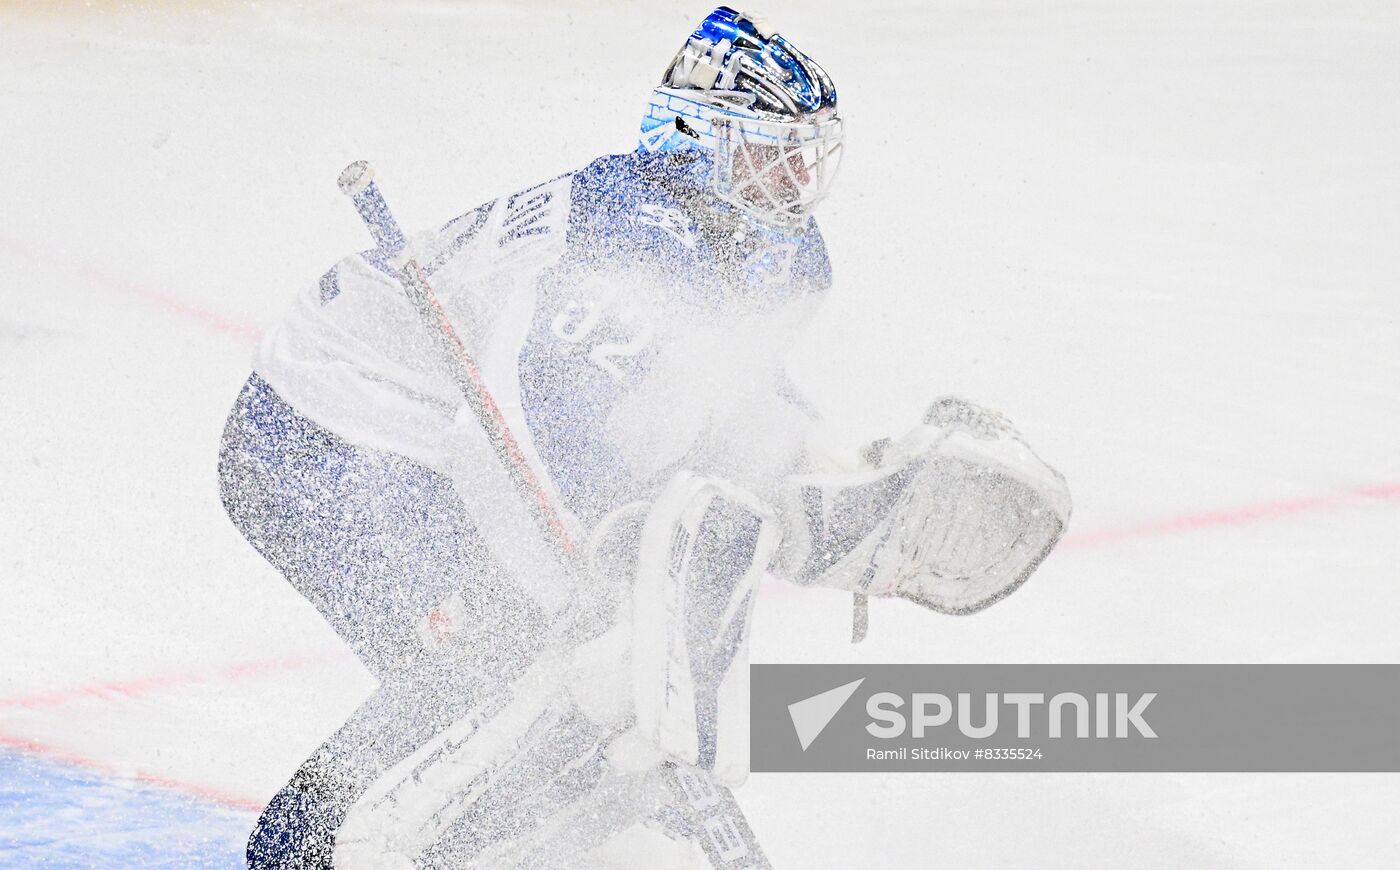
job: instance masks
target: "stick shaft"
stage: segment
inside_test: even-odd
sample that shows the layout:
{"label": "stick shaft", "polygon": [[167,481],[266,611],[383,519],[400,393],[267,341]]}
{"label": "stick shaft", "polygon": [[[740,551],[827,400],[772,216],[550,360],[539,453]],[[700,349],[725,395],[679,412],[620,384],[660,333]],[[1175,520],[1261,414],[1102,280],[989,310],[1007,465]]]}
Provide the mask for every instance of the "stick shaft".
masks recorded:
{"label": "stick shaft", "polygon": [[425,273],[414,259],[401,257],[406,248],[406,239],[372,178],[372,171],[367,163],[359,161],[346,168],[338,180],[342,191],[349,195],[379,248],[396,263],[397,277],[420,320],[434,337],[456,387],[481,426],[497,458],[501,462],[522,500],[562,563],[568,568],[571,564],[574,547],[560,516],[509,427],[508,423],[487,388],[478,365],[463,343],[433,291]]}
{"label": "stick shaft", "polygon": [[459,391],[481,425],[496,456],[506,470],[519,495],[562,561],[566,563],[573,556],[574,546],[550,497],[535,474],[503,414],[486,386],[478,364],[465,347],[433,292],[419,264],[410,258],[402,268],[398,276],[407,296],[423,322],[432,329],[446,359],[451,361],[450,372]]}
{"label": "stick shaft", "polygon": [[347,166],[338,178],[340,190],[350,197],[376,244],[391,260],[398,257],[406,246],[406,238],[374,181],[372,168],[366,161],[357,161]]}

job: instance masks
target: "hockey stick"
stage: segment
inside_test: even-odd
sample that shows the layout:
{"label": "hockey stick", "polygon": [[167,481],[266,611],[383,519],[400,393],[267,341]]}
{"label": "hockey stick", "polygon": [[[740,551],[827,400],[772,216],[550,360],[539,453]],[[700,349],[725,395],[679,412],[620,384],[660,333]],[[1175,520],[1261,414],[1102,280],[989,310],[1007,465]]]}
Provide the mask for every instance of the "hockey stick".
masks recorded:
{"label": "hockey stick", "polygon": [[345,168],[337,180],[341,191],[350,197],[378,247],[398,271],[396,276],[420,320],[435,339],[456,386],[480,424],[495,454],[508,474],[522,500],[564,567],[573,571],[574,546],[562,521],[512,433],[506,420],[486,387],[479,366],[461,340],[434,293],[421,266],[406,251],[406,238],[373,180],[373,170],[366,161],[356,161]]}
{"label": "hockey stick", "polygon": [[[478,365],[459,337],[433,291],[421,266],[407,252],[406,238],[373,180],[373,170],[366,161],[357,161],[347,166],[338,179],[339,188],[351,199],[377,245],[397,271],[396,276],[421,322],[435,339],[457,387],[486,434],[494,452],[564,569],[572,574],[578,571],[573,544],[559,515],[531,467],[485,383]],[[668,763],[663,766],[663,775],[683,805],[682,811],[707,857],[715,868],[743,866],[760,870],[769,866],[730,791],[716,786],[703,775]],[[563,618],[550,629],[555,638],[568,638],[580,614],[571,606],[573,619]]]}

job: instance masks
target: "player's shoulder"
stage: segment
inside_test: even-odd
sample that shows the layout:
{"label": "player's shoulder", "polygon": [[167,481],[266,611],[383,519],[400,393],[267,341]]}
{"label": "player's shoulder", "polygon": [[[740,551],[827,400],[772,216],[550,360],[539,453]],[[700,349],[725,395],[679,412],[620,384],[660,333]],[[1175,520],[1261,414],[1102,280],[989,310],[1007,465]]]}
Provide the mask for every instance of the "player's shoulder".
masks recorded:
{"label": "player's shoulder", "polygon": [[686,274],[695,295],[713,300],[731,300],[731,293],[717,290],[712,283],[744,287],[744,295],[759,306],[785,302],[796,297],[824,294],[831,287],[831,269],[822,233],[813,219],[797,227],[779,227],[761,223],[733,205],[718,198],[710,188],[700,154],[689,152],[638,152],[600,157],[573,176],[569,230],[574,248],[587,252],[586,258],[593,263],[599,251],[622,255],[621,260],[664,265],[670,271]]}
{"label": "player's shoulder", "polygon": [[430,275],[451,261],[463,258],[475,259],[482,266],[499,267],[518,259],[528,259],[532,254],[543,255],[561,247],[570,207],[570,197],[575,171],[562,174],[483,204],[447,223],[424,238],[420,263]]}
{"label": "player's shoulder", "polygon": [[[574,170],[479,205],[441,225],[415,233],[408,239],[409,251],[429,278],[447,268],[496,268],[554,245],[562,247]],[[359,285],[397,287],[396,270],[390,257],[377,248],[350,254],[335,263],[319,280],[317,290],[321,304],[328,304],[348,287]]]}
{"label": "player's shoulder", "polygon": [[694,186],[691,155],[677,153],[653,154],[630,152],[599,157],[571,176],[571,229],[580,230],[590,226],[613,231],[632,225],[632,217],[662,209],[678,209],[685,191]]}
{"label": "player's shoulder", "polygon": [[617,265],[647,263],[651,268],[694,269],[705,256],[700,229],[686,205],[698,190],[691,161],[685,156],[634,152],[600,156],[571,176],[568,230],[570,256],[594,268],[608,259]]}
{"label": "player's shoulder", "polygon": [[687,176],[692,170],[696,155],[684,152],[651,153],[634,151],[624,153],[602,155],[572,175],[575,192],[583,196],[598,196],[615,199],[644,199],[665,195],[668,188]]}

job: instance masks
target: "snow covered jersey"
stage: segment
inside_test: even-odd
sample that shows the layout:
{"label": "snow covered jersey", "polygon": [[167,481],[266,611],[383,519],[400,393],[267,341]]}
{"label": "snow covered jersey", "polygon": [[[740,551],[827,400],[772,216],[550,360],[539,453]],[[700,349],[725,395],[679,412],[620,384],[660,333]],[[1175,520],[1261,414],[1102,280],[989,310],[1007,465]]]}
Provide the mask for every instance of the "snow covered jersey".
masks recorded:
{"label": "snow covered jersey", "polygon": [[[831,285],[829,262],[816,224],[786,233],[760,224],[709,194],[698,179],[700,153],[608,155],[577,171],[491,202],[410,240],[410,247],[537,472],[574,516],[588,526],[620,503],[645,497],[679,468],[726,478],[763,496],[794,463],[810,413],[787,385],[780,361]],[[353,444],[398,453],[437,470],[447,467],[443,434],[462,403],[424,325],[417,320],[382,253],[370,250],[341,260],[295,302],[290,315],[264,338],[254,362],[257,373],[302,414]]]}

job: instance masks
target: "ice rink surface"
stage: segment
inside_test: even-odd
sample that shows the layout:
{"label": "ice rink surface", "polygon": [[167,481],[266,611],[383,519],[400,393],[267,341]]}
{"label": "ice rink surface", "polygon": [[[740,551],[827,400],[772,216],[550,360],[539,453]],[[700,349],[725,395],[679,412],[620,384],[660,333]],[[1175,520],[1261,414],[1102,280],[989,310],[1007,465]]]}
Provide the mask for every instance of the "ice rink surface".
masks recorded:
{"label": "ice rink surface", "polygon": [[[1400,649],[1400,12],[1393,3],[769,3],[764,11],[836,78],[849,131],[844,173],[821,215],[837,280],[832,298],[792,360],[793,372],[847,442],[905,431],[935,395],[954,392],[1002,410],[1068,479],[1077,505],[1070,538],[1021,592],[974,618],[937,617],[902,602],[874,602],[870,641],[850,647],[847,597],[771,585],[759,603],[755,661],[1100,662],[1397,662]],[[706,6],[653,3],[97,4],[0,6],[0,719],[0,867],[240,866],[240,843],[260,805],[371,689],[371,680],[312,611],[237,535],[219,506],[214,471],[218,437],[260,331],[275,322],[295,291],[367,239],[333,179],[350,159],[370,159],[404,223],[424,227],[606,153],[628,150],[647,92]],[[755,775],[738,794],[776,867],[1396,867],[1400,779],[1393,775],[1007,774]]]}

